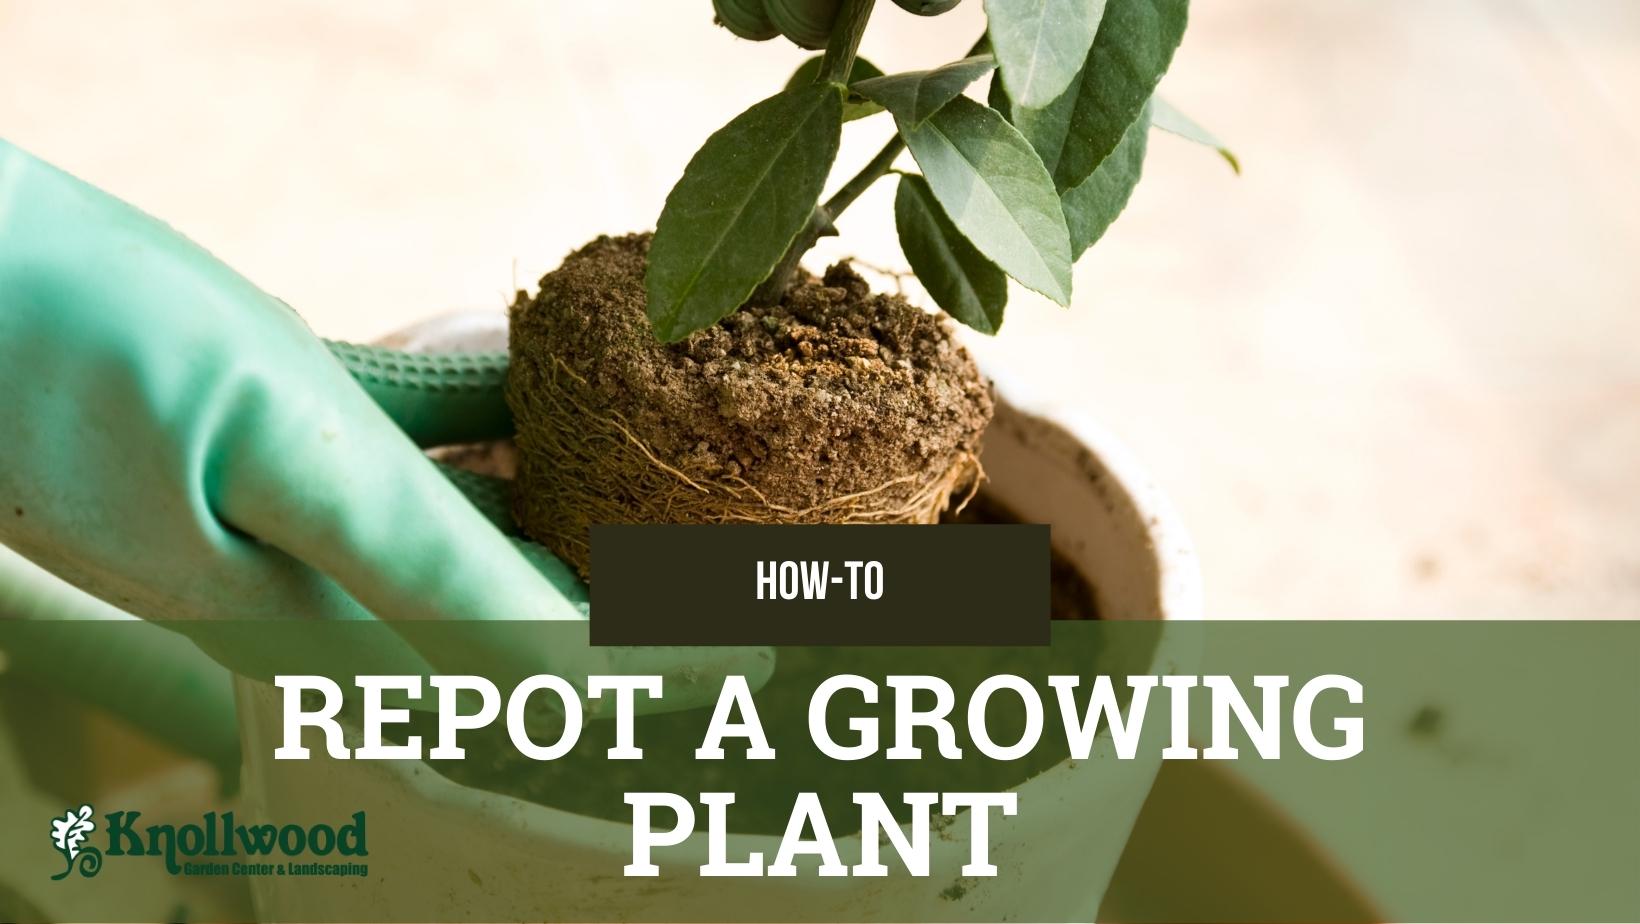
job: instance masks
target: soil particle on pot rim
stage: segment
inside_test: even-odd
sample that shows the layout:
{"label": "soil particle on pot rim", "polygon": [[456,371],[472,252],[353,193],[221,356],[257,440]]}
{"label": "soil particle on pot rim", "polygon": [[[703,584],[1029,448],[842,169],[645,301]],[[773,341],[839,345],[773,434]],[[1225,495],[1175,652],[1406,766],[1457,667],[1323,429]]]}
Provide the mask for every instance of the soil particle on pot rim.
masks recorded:
{"label": "soil particle on pot rim", "polygon": [[745,308],[673,345],[657,342],[647,321],[644,272],[650,236],[600,237],[566,259],[532,298],[521,292],[513,308],[508,398],[518,425],[520,460],[516,513],[524,529],[586,572],[586,527],[601,522],[933,522],[951,492],[973,482],[980,436],[992,414],[992,396],[967,353],[953,341],[949,322],[893,295],[875,294],[847,265],[832,266],[821,279],[804,274],[779,305]]}

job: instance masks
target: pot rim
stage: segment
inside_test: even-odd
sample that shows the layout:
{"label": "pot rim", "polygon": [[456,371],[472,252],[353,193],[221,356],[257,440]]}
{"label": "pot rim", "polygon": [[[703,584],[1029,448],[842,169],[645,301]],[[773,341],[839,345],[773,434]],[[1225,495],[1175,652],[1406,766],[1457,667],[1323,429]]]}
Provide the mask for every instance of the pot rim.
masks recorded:
{"label": "pot rim", "polygon": [[1196,621],[1204,619],[1204,593],[1197,551],[1179,512],[1136,455],[1112,432],[1081,406],[1058,397],[1012,367],[980,356],[977,361],[982,373],[993,382],[999,403],[1026,416],[1035,426],[1060,429],[1084,450],[1123,492],[1141,523],[1158,567],[1158,607],[1164,621]]}

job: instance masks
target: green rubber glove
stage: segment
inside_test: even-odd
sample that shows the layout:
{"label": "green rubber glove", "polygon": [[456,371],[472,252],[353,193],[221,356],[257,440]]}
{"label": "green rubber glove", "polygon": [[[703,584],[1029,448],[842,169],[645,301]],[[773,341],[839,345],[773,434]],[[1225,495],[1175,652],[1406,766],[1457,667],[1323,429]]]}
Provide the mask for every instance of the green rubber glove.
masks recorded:
{"label": "green rubber glove", "polygon": [[[202,758],[217,768],[228,788],[237,784],[240,744],[230,673],[182,636],[140,621],[68,586],[5,548],[0,546],[0,613],[13,619],[0,620],[0,650],[5,656],[5,674],[63,693],[120,717],[136,728],[183,753]],[[60,623],[89,620],[122,622],[117,632],[86,632]]]}
{"label": "green rubber glove", "polygon": [[554,673],[575,680],[591,673],[645,672],[665,674],[667,709],[710,702],[727,672],[761,683],[773,669],[767,649],[601,649],[580,640],[545,650],[414,651],[414,621],[461,619],[532,620],[585,619],[587,596],[573,572],[540,547],[506,536],[505,486],[476,476],[443,472],[417,446],[504,436],[511,424],[501,394],[506,355],[424,356],[323,343],[295,313],[163,223],[0,140],[0,502],[0,542],[86,593],[142,618],[195,621],[194,640],[227,666],[257,677],[269,673],[256,652],[234,647],[229,633],[207,631],[210,619],[381,619],[401,629],[403,648],[378,652],[379,672],[454,672]]}

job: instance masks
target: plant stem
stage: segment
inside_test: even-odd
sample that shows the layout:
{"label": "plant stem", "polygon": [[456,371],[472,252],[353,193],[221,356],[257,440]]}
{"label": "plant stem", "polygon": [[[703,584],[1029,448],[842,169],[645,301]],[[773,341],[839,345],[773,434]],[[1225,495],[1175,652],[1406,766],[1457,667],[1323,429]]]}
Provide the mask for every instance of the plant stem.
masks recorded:
{"label": "plant stem", "polygon": [[[893,170],[893,163],[906,145],[897,133],[863,168],[822,205],[817,205],[807,222],[767,279],[755,289],[749,303],[763,305],[777,304],[784,295],[804,256],[822,236],[836,233],[832,222],[874,182]],[[845,0],[827,47],[817,82],[845,82],[850,71],[874,0]],[[982,34],[969,51],[968,56],[982,53],[989,48],[988,36]]]}
{"label": "plant stem", "polygon": [[834,22],[817,79],[820,83],[833,82],[847,85],[861,40],[875,0],[845,0]]}
{"label": "plant stem", "polygon": [[843,185],[819,210],[824,213],[828,224],[833,221],[875,181],[888,173],[894,161],[905,146],[903,139],[896,133],[861,171]]}
{"label": "plant stem", "polygon": [[823,235],[834,232],[832,222],[874,182],[887,173],[894,160],[904,148],[904,142],[896,134],[863,169],[846,183],[825,204],[817,206],[806,224],[770,275],[754,292],[750,300],[751,304],[770,305],[778,303],[791,283],[802,258]]}
{"label": "plant stem", "polygon": [[[810,218],[771,273],[754,291],[749,302],[768,306],[780,301],[799,267],[801,258],[832,226],[833,217],[851,202],[887,168],[888,162],[870,172],[885,155],[890,163],[898,152],[898,146],[891,152],[886,149],[825,205],[817,205]],[[845,0],[833,26],[816,82],[846,84],[852,71],[858,48],[874,4],[874,0]]]}
{"label": "plant stem", "polygon": [[[897,132],[857,175],[852,178],[818,209],[823,213],[822,227],[828,226],[876,180],[891,172],[902,173],[893,169],[893,163],[906,144],[903,139]],[[968,52],[967,56],[979,54],[989,48],[988,36],[982,34]]]}

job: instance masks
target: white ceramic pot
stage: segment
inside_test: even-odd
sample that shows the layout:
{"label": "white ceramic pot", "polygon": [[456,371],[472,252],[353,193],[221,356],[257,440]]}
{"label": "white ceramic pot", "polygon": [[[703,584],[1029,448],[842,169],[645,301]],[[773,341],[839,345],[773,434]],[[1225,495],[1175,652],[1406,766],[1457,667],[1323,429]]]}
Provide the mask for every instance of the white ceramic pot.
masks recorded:
{"label": "white ceramic pot", "polygon": [[[273,688],[244,680],[238,688],[246,757],[244,787],[246,810],[273,820],[346,818],[361,807],[374,807],[370,814],[371,879],[252,880],[262,920],[470,920],[479,894],[485,911],[508,920],[709,920],[723,883],[695,878],[694,870],[707,859],[704,833],[654,855],[664,874],[659,879],[624,879],[620,870],[630,859],[630,826],[463,787],[417,762],[272,762],[281,726]],[[806,918],[824,920],[1064,920],[1066,883],[1078,884],[1080,917],[1091,921],[1160,764],[1158,754],[1120,761],[1103,735],[1089,760],[1063,763],[1019,785],[1020,803],[1036,810],[993,828],[991,858],[1000,871],[994,879],[964,880],[960,898],[953,898],[952,881],[969,852],[966,814],[933,841],[932,877],[752,879],[736,883],[743,918],[778,921],[799,907]],[[986,436],[982,459],[992,495],[1027,521],[1051,523],[1054,545],[1090,579],[1103,618],[1182,621],[1200,617],[1198,563],[1172,507],[1124,449],[1108,433],[1072,411],[1050,407],[1002,380],[996,417]],[[388,339],[396,347],[432,351],[499,349],[505,345],[505,317],[469,312],[435,320]],[[1194,655],[1164,635],[1149,673],[1187,672]],[[729,857],[778,850],[777,837],[730,835]],[[840,843],[846,864],[858,856],[858,837]],[[387,868],[443,870],[427,876],[394,876]]]}

